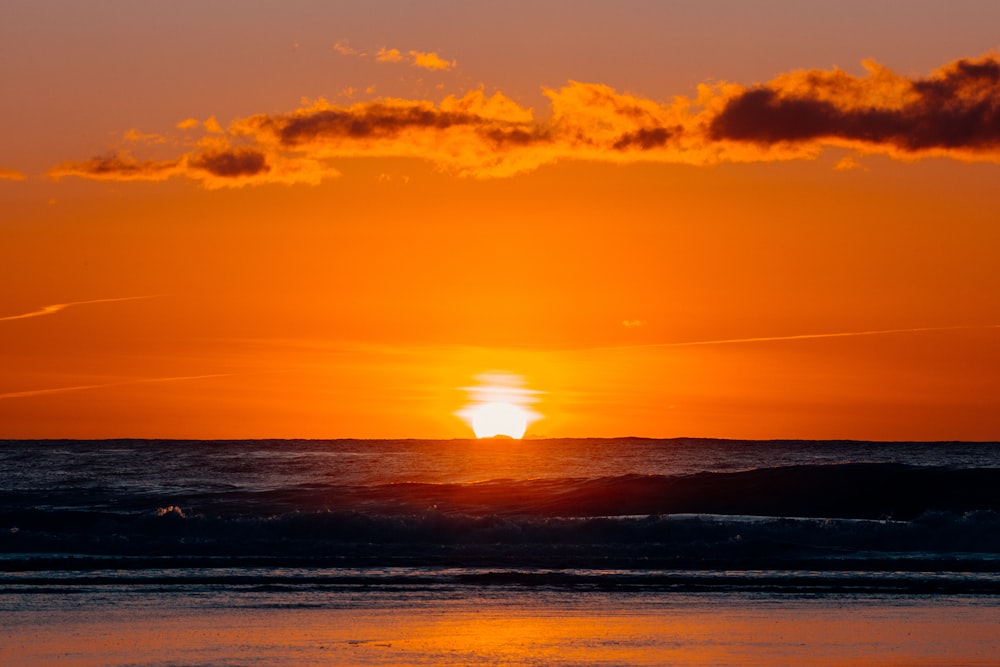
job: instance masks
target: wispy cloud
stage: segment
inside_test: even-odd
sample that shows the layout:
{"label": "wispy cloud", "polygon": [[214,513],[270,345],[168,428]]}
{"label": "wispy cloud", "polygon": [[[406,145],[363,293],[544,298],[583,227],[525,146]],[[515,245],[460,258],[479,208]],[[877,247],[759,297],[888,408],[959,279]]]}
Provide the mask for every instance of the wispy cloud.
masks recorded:
{"label": "wispy cloud", "polygon": [[36,310],[25,313],[0,317],[0,321],[7,321],[24,319],[54,314],[71,307],[90,304],[141,300],[155,298],[160,295],[144,295],[138,296],[98,299],[55,304],[44,306]]}
{"label": "wispy cloud", "polygon": [[177,129],[188,130],[202,128],[207,132],[213,134],[224,134],[224,130],[215,117],[212,116],[202,122],[195,118],[188,118],[176,124]]}
{"label": "wispy cloud", "polygon": [[421,52],[413,50],[408,52],[412,60],[412,64],[417,67],[433,70],[444,71],[452,69],[456,66],[456,60],[448,61],[440,57],[437,53],[431,52]]}
{"label": "wispy cloud", "polygon": [[183,159],[176,159],[159,161],[153,160],[138,160],[126,151],[81,161],[66,161],[50,170],[49,175],[57,179],[67,176],[78,176],[98,180],[131,181],[161,181],[184,172]]}
{"label": "wispy cloud", "polygon": [[[435,52],[426,52],[411,50],[405,53],[398,49],[382,47],[375,52],[375,60],[380,63],[399,64],[405,64],[424,69],[440,71],[447,71],[453,69],[458,63],[454,60],[448,61]],[[346,42],[339,42],[334,46],[334,50],[343,55],[363,57],[368,55],[347,47]]]}
{"label": "wispy cloud", "polygon": [[7,168],[0,168],[0,180],[6,180],[19,181],[25,179],[25,175],[19,171],[13,169]]}
{"label": "wispy cloud", "polygon": [[365,56],[366,54],[360,52],[356,49],[352,47],[347,39],[342,39],[334,43],[332,47],[333,51],[344,56]]}
{"label": "wispy cloud", "polygon": [[63,162],[50,170],[49,175],[57,179],[72,176],[96,180],[125,181],[162,181],[175,176],[183,176],[201,183],[207,189],[228,188],[267,184],[303,184],[316,185],[325,179],[338,177],[341,173],[329,165],[308,156],[286,152],[268,153],[256,147],[230,145],[229,140],[223,139],[214,146],[205,146],[174,159],[162,160],[139,160],[127,151],[88,160]]}
{"label": "wispy cloud", "polygon": [[397,49],[389,49],[382,47],[376,53],[376,61],[384,63],[395,63],[402,62],[404,58],[401,52]]}
{"label": "wispy cloud", "polygon": [[55,394],[133,385],[197,380],[232,376],[234,374],[208,374],[202,375],[144,378],[95,384],[59,387],[4,393],[0,395],[0,399],[6,399],[25,398]]}
{"label": "wispy cloud", "polygon": [[[564,159],[622,163],[649,162],[707,164],[817,158],[826,147],[851,148],[865,154],[879,153],[906,160],[938,155],[963,160],[1000,161],[1000,58],[989,56],[955,61],[923,77],[903,77],[873,62],[865,62],[866,73],[859,77],[837,69],[788,72],[764,84],[745,86],[733,84],[701,85],[694,97],[677,97],[666,103],[616,91],[610,86],[572,81],[561,88],[545,90],[551,108],[543,119],[499,92],[489,97],[480,90],[445,98],[439,102],[390,98],[348,105],[334,105],[322,100],[286,113],[261,114],[235,120],[223,133],[216,122],[194,149],[170,160],[141,160],[125,153],[57,165],[51,175],[120,180],[161,180],[182,174],[210,188],[270,183],[316,183],[339,174],[330,164],[333,160],[356,157],[414,157],[430,161],[443,170],[464,176],[504,178]],[[381,49],[374,57],[383,62],[405,62],[435,70],[451,64],[433,53]],[[198,128],[197,122],[182,121],[185,132]],[[839,169],[853,168],[857,163],[841,161]]]}
{"label": "wispy cloud", "polygon": [[861,163],[851,156],[846,156],[841,158],[840,158],[834,166],[833,169],[837,171],[850,171],[860,169],[867,171],[867,169]]}
{"label": "wispy cloud", "polygon": [[595,350],[608,349],[663,348],[709,346],[777,342],[804,340],[879,336],[895,334],[973,330],[1000,329],[1000,324],[989,324],[985,325],[966,325],[935,327],[922,327],[868,330],[845,332],[822,333],[723,339],[716,339],[655,343],[589,348]]}

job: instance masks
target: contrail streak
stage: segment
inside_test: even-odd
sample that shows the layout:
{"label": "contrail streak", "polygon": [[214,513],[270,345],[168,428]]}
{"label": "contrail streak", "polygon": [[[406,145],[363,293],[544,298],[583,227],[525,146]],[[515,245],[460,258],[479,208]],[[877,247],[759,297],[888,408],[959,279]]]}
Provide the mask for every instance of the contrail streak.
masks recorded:
{"label": "contrail streak", "polygon": [[154,298],[159,295],[145,295],[139,296],[99,299],[71,302],[60,304],[47,305],[37,310],[26,313],[10,316],[0,317],[0,321],[6,321],[30,318],[53,314],[73,306],[98,303],[115,302]]}
{"label": "contrail streak", "polygon": [[633,345],[602,347],[589,349],[623,349],[646,348],[687,347],[750,343],[852,337],[872,336],[905,333],[932,332],[1000,328],[1000,324],[987,324],[985,325],[966,325],[939,327],[926,327],[887,329],[844,332],[755,337],[747,338],[719,339],[641,344]]}
{"label": "contrail streak", "polygon": [[54,394],[131,385],[193,380],[223,377],[229,377],[235,374],[228,373],[224,374],[213,374],[186,376],[179,376],[160,378],[148,378],[97,384],[81,385],[14,392],[0,394],[0,399],[21,398]]}

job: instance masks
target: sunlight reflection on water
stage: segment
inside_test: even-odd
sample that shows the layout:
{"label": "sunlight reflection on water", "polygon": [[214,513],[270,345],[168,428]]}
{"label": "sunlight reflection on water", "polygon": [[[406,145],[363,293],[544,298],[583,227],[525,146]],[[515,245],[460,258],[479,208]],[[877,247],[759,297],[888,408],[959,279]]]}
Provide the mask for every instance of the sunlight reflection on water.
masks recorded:
{"label": "sunlight reflection on water", "polygon": [[842,664],[959,665],[985,664],[1000,652],[995,629],[1000,623],[1000,606],[983,598],[848,596],[795,597],[746,594],[636,594],[468,588],[453,596],[434,592],[372,591],[287,593],[279,591],[211,592],[195,595],[104,591],[101,601],[86,594],[35,597],[27,610],[5,610],[5,641],[0,648],[0,663],[9,664],[117,665],[122,664],[286,664],[589,665],[612,664],[650,665],[763,664],[832,665]]}

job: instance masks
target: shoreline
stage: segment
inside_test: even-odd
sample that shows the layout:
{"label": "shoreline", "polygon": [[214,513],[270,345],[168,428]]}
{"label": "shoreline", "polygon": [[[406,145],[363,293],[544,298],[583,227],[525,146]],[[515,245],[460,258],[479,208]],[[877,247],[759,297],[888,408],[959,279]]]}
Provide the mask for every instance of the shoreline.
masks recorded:
{"label": "shoreline", "polygon": [[58,593],[75,594],[131,589],[138,593],[154,592],[198,592],[223,588],[238,594],[264,587],[292,592],[402,591],[449,591],[492,590],[574,592],[768,594],[776,596],[858,594],[895,596],[960,595],[1000,599],[1000,570],[995,562],[991,568],[942,569],[920,568],[874,569],[838,569],[726,567],[622,569],[577,567],[389,565],[367,566],[307,566],[279,563],[248,565],[219,562],[177,563],[165,558],[156,564],[100,561],[100,566],[67,559],[56,567],[43,567],[38,563],[10,564],[0,574],[0,596]]}
{"label": "shoreline", "polygon": [[599,665],[603,664],[744,665],[987,665],[1000,651],[995,629],[1000,623],[1000,604],[993,598],[946,595],[910,596],[850,594],[804,595],[579,591],[476,586],[452,591],[404,590],[284,590],[279,587],[234,591],[226,587],[207,587],[194,596],[191,591],[147,590],[125,587],[88,592],[4,596],[5,641],[0,646],[0,663],[18,665],[58,663],[73,666],[144,664],[278,664]]}

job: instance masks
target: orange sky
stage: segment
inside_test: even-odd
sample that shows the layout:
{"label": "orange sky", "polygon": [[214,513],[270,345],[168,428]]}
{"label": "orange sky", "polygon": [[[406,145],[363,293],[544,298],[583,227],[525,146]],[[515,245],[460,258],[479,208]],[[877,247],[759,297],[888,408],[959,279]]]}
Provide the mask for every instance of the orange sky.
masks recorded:
{"label": "orange sky", "polygon": [[228,5],[37,2],[0,7],[2,105],[0,113],[0,437],[467,437],[472,431],[457,417],[479,375],[499,371],[522,377],[542,418],[528,429],[535,436],[708,436],[746,438],[1000,439],[1000,239],[995,192],[1000,169],[1000,59],[995,52],[1000,9],[988,3],[912,2],[903,16],[889,3],[768,3],[756,9],[737,2],[521,3],[490,9],[458,3],[384,3],[378,8],[305,2]]}

